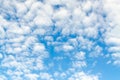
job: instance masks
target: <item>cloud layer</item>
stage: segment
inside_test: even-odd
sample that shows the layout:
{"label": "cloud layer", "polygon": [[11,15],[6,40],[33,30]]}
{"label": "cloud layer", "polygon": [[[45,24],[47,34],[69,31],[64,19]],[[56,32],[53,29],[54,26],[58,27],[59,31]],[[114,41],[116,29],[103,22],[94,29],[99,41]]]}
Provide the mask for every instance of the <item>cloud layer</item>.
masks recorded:
{"label": "cloud layer", "polygon": [[[119,18],[119,9],[112,9],[111,4],[115,1],[114,6],[120,7],[117,5],[117,0],[113,1],[105,0],[104,5],[102,0],[94,0],[96,1],[90,0],[49,0],[12,0],[12,2],[8,0],[1,0],[0,3],[0,80],[57,80],[98,80],[100,79],[98,74],[93,74],[88,71],[84,71],[84,69],[88,68],[89,59],[93,59],[105,56],[104,52],[106,45],[111,47],[108,48],[109,52],[113,52],[112,56],[114,64],[120,64],[119,50],[120,46],[120,36],[116,34],[118,34],[120,28],[119,27],[118,16]],[[92,65],[96,61],[91,61]],[[112,14],[109,10],[113,10]],[[114,18],[110,16],[116,15]],[[115,26],[113,30],[110,29]],[[109,20],[115,20],[112,22]],[[107,13],[107,18],[106,16]]]}
{"label": "cloud layer", "polygon": [[119,12],[120,14],[120,10],[119,6],[120,8],[119,4],[120,2],[117,0],[112,0],[108,1],[110,0],[105,0],[105,4],[107,5],[104,5],[105,13],[106,11],[107,16],[106,20],[108,25],[109,25],[109,29],[108,27],[105,37],[106,35],[105,40],[106,44],[110,47],[108,49],[109,53],[113,53],[110,55],[113,59],[113,64],[120,66],[120,56],[119,58],[120,52],[120,34],[119,36],[120,27],[119,18],[120,20]]}

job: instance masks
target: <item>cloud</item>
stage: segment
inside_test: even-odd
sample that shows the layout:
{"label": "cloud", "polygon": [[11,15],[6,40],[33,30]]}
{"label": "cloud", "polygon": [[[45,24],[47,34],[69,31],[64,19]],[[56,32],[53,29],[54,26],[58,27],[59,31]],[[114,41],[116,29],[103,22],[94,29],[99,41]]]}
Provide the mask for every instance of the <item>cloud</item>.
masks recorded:
{"label": "cloud", "polygon": [[2,80],[7,80],[5,76],[3,75],[1,75],[0,78]]}
{"label": "cloud", "polygon": [[79,68],[79,69],[83,67],[86,67],[87,65],[85,61],[73,61],[72,66],[74,68]]}
{"label": "cloud", "polygon": [[99,80],[98,76],[94,75],[90,75],[86,74],[83,72],[78,72],[74,74],[69,78],[67,79],[70,80]]}
{"label": "cloud", "polygon": [[67,51],[73,50],[73,47],[69,45],[64,45],[63,48],[66,52]]}
{"label": "cloud", "polygon": [[2,59],[3,58],[3,54],[1,52],[0,54],[0,59]]}
{"label": "cloud", "polygon": [[90,53],[90,57],[94,57],[103,56],[104,54],[102,52],[103,48],[102,50],[102,47],[101,47],[97,45],[97,46],[94,47],[94,50],[96,50]]}
{"label": "cloud", "polygon": [[114,53],[113,52],[112,57],[114,61],[113,64],[119,66],[120,66],[120,53]]}
{"label": "cloud", "polygon": [[85,58],[85,54],[87,53],[83,52],[79,52],[77,53],[76,53],[74,57],[78,60],[84,60]]}
{"label": "cloud", "polygon": [[24,75],[27,77],[27,80],[38,80],[38,75],[36,74],[28,74]]}
{"label": "cloud", "polygon": [[[9,76],[10,76],[10,79],[15,80],[22,80],[23,78],[31,80],[35,80],[39,79],[44,80],[44,79],[49,80],[55,80],[52,74],[56,71],[61,71],[60,75],[65,77],[67,79],[69,75],[66,73],[69,69],[73,68],[75,70],[79,69],[80,70],[83,68],[87,67],[86,57],[91,58],[99,57],[102,50],[102,47],[98,44],[97,44],[100,39],[101,35],[98,34],[103,32],[100,28],[105,29],[102,24],[104,19],[103,19],[101,6],[102,2],[98,0],[99,1],[92,1],[88,0],[84,1],[80,0],[71,0],[73,1],[67,0],[24,0],[26,1],[21,0],[17,0],[9,1],[1,0],[0,3],[1,8],[0,9],[0,51],[1,55],[0,56],[1,62],[0,66],[5,69],[3,72]],[[90,80],[98,80],[98,77],[93,75],[86,74],[83,72],[79,72],[74,74],[69,78],[69,80],[76,79],[86,80],[86,78]],[[107,40],[109,38],[110,40],[108,40],[108,44],[111,43],[111,37],[110,39],[109,37],[105,39]],[[116,41],[116,37],[115,37],[112,44],[116,43],[117,45],[119,42],[119,40],[117,44],[115,41]],[[50,68],[48,64],[53,64]],[[81,76],[80,78],[77,76]],[[91,5],[94,4],[96,5]]]}
{"label": "cloud", "polygon": [[48,73],[40,73],[40,79],[45,80],[54,80],[50,74]]}
{"label": "cloud", "polygon": [[120,40],[120,34],[119,36],[120,27],[119,27],[120,25],[119,21],[120,19],[119,12],[120,14],[120,10],[119,6],[120,8],[119,4],[120,2],[117,0],[112,0],[108,1],[110,0],[105,0],[104,7],[105,11],[107,15],[106,21],[109,26],[109,27],[106,32],[105,37],[105,41],[109,48],[109,50],[108,48],[109,53],[113,53],[111,55],[113,59],[113,64],[118,65],[119,65],[119,60],[120,62],[119,58],[119,54]]}

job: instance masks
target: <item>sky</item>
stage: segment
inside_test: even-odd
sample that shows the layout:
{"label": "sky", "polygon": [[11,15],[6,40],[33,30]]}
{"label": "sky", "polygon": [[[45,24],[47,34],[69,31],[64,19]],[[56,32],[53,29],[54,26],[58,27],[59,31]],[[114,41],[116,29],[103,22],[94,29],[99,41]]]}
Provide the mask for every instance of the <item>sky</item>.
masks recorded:
{"label": "sky", "polygon": [[120,14],[120,0],[0,0],[0,80],[119,80],[120,78]]}

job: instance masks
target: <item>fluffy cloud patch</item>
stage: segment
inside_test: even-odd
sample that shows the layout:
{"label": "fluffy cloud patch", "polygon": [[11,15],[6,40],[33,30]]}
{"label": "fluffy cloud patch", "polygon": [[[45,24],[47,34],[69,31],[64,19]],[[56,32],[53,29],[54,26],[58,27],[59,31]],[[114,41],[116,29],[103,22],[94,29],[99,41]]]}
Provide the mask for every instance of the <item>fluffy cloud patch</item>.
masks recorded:
{"label": "fluffy cloud patch", "polygon": [[99,80],[97,76],[93,75],[89,75],[84,73],[85,72],[79,72],[74,74],[67,80]]}
{"label": "fluffy cloud patch", "polygon": [[109,47],[108,51],[113,54],[111,55],[113,58],[114,59],[113,64],[119,65],[119,60],[118,57],[119,59],[119,55],[120,49],[119,51],[120,43],[120,37],[119,33],[120,29],[120,22],[119,24],[120,17],[119,12],[120,14],[120,8],[118,7],[120,7],[119,3],[120,3],[118,0],[112,0],[108,1],[110,0],[105,0],[105,3],[104,8],[107,15],[107,16],[106,20],[109,25],[109,27],[106,33],[105,37],[105,41],[106,43]]}
{"label": "fluffy cloud patch", "polygon": [[113,64],[116,65],[120,66],[120,53],[114,53],[113,52],[112,57],[114,61]]}

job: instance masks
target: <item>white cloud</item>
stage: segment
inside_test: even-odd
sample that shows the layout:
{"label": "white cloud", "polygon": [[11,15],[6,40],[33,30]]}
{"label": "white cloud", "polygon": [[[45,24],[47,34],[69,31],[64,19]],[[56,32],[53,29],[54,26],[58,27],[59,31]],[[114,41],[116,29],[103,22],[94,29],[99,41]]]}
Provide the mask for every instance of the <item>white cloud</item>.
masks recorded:
{"label": "white cloud", "polygon": [[98,17],[96,13],[92,12],[89,16],[85,16],[82,22],[83,22],[83,24],[87,27],[94,27],[97,22],[97,17]]}
{"label": "white cloud", "polygon": [[22,18],[24,14],[25,15],[26,14],[28,9],[27,8],[25,4],[26,3],[21,2],[17,2],[17,1],[13,4],[15,4],[17,12],[17,16]]}
{"label": "white cloud", "polygon": [[1,36],[0,37],[1,39],[5,37],[5,32],[3,28],[4,27],[0,27],[0,32]]}
{"label": "white cloud", "polygon": [[[91,38],[96,38],[98,35],[98,30],[96,28],[90,27],[88,29],[87,27],[84,31],[86,37]],[[87,20],[86,19],[86,21],[87,21]]]}
{"label": "white cloud", "polygon": [[[108,45],[116,45],[114,46],[119,45],[120,45],[120,38],[118,38],[114,36],[115,37],[110,36],[108,37],[110,38],[106,39],[106,43],[108,43]],[[117,35],[117,34],[116,33],[116,35]]]}
{"label": "white cloud", "polygon": [[61,8],[58,12],[57,10],[53,17],[55,20],[65,20],[69,17],[69,13],[68,12],[65,8]]}
{"label": "white cloud", "polygon": [[72,67],[75,68],[80,68],[88,66],[87,65],[85,61],[73,61],[72,63]]}
{"label": "white cloud", "polygon": [[66,79],[67,75],[65,72],[54,72],[54,75],[53,76],[57,79]]}
{"label": "white cloud", "polygon": [[94,75],[89,75],[83,72],[77,72],[71,76],[68,80],[99,80],[98,76]]}
{"label": "white cloud", "polygon": [[45,0],[45,3],[52,5],[62,4],[61,3],[61,1],[59,0]]}
{"label": "white cloud", "polygon": [[78,60],[84,60],[85,58],[85,54],[87,53],[83,52],[79,52],[77,53],[76,53],[74,57]]}
{"label": "white cloud", "polygon": [[109,48],[109,52],[120,52],[120,46],[114,46]]}
{"label": "white cloud", "polygon": [[3,58],[3,54],[1,52],[0,54],[0,59],[2,59]]}
{"label": "white cloud", "polygon": [[73,20],[76,26],[78,22],[79,25],[81,21],[79,21],[80,17],[82,19],[85,17],[85,13],[81,10],[81,7],[76,7],[73,11],[73,15],[72,13],[73,17]]}
{"label": "white cloud", "polygon": [[[45,14],[44,12],[39,12],[39,15],[35,17],[34,21],[36,25],[41,27],[44,26],[51,26],[52,24],[52,22],[50,18],[46,15]],[[41,15],[42,15],[42,16],[41,17]]]}
{"label": "white cloud", "polygon": [[27,77],[27,80],[29,79],[30,80],[38,80],[39,75],[35,74],[25,74],[25,77]]}
{"label": "white cloud", "polygon": [[105,13],[106,11],[107,16],[106,20],[108,25],[109,25],[109,27],[106,33],[105,37],[105,41],[106,43],[109,47],[109,49],[108,49],[110,53],[113,53],[111,55],[113,59],[113,64],[118,65],[120,64],[119,54],[120,50],[119,51],[120,43],[120,37],[119,33],[120,29],[120,25],[119,20],[120,22],[120,17],[119,12],[120,14],[120,10],[119,6],[120,8],[119,2],[120,4],[120,1],[116,0],[105,0],[104,7]]}
{"label": "white cloud", "polygon": [[84,4],[82,9],[86,12],[89,12],[92,8],[92,2],[88,0],[89,1],[84,2],[86,3]]}
{"label": "white cloud", "polygon": [[33,45],[35,46],[34,47],[33,50],[37,52],[42,51],[46,50],[45,49],[45,46],[42,44],[37,43]]}
{"label": "white cloud", "polygon": [[120,53],[114,53],[113,52],[112,57],[114,61],[113,64],[119,66],[120,66]]}
{"label": "white cloud", "polygon": [[[75,0],[69,1],[71,0],[46,0],[42,1],[34,0],[24,0],[26,1],[16,0],[9,1],[2,0],[0,4],[1,6],[0,11],[0,47],[2,44],[1,50],[3,54],[4,52],[4,58],[3,60],[3,55],[1,54],[0,58],[2,58],[1,65],[3,68],[8,68],[4,71],[8,72],[6,74],[11,76],[12,79],[22,80],[23,79],[21,76],[17,76],[23,74],[25,78],[31,80],[36,80],[39,78],[43,80],[56,80],[52,78],[52,74],[46,73],[43,72],[46,71],[50,71],[51,68],[47,68],[47,62],[43,62],[47,59],[52,63],[56,60],[67,61],[66,57],[67,58],[70,65],[69,65],[66,70],[70,69],[70,67],[74,67],[74,70],[79,68],[80,69],[87,66],[86,60],[86,52],[88,51],[92,50],[93,46],[96,46],[95,51],[93,57],[99,56],[99,55],[95,53],[95,52],[100,53],[102,49],[96,44],[91,40],[88,38],[93,38],[91,39],[97,38],[99,29],[97,25],[101,23],[99,19],[100,12],[96,12],[99,10],[99,1],[94,1],[86,0],[88,1]],[[87,77],[90,80],[98,80],[98,78],[94,76],[88,75],[82,72],[72,75],[77,77],[75,79],[79,79],[86,80]],[[67,77],[68,75],[64,72],[60,73],[59,73],[61,77]],[[65,69],[64,68],[63,64],[60,64],[61,68]],[[39,72],[38,73],[38,74],[31,73],[35,71]],[[19,70],[15,72],[13,71],[12,71],[12,67],[15,70]],[[55,64],[54,63],[51,67],[55,66]],[[61,57],[60,55],[55,52],[60,53]],[[66,55],[64,53],[70,53]],[[54,54],[55,58],[52,58]],[[83,76],[80,78],[77,76]],[[8,73],[13,73],[13,75]],[[87,51],[85,52],[81,52],[83,51]],[[89,13],[89,15],[86,14]],[[52,50],[51,48],[52,45]]]}
{"label": "white cloud", "polygon": [[10,43],[12,42],[16,43],[15,42],[17,43],[18,41],[18,43],[24,41],[25,39],[25,37],[23,36],[15,37],[14,35],[14,38],[11,38],[5,41],[9,43],[10,41]]}
{"label": "white cloud", "polygon": [[50,74],[48,73],[40,73],[40,75],[39,75],[41,80],[54,80]]}
{"label": "white cloud", "polygon": [[78,45],[78,47],[84,50],[85,49],[87,49],[89,52],[91,50],[93,45],[94,45],[94,43],[88,39],[81,36],[77,37],[77,39],[78,43],[82,43]]}
{"label": "white cloud", "polygon": [[1,74],[0,75],[0,80],[8,80],[5,78],[7,77]]}
{"label": "white cloud", "polygon": [[90,53],[90,57],[94,57],[103,56],[102,47],[101,47],[97,45],[97,46],[94,47],[94,50],[96,50]]}
{"label": "white cloud", "polygon": [[[105,34],[109,35],[106,37],[110,38],[108,37],[112,38],[113,36],[113,39],[119,38],[120,36],[120,35],[118,35],[120,28],[119,27],[120,23],[118,22],[120,18],[119,19],[120,16],[119,15],[120,11],[119,13],[120,9],[119,11],[120,8],[119,7],[120,5],[117,3],[120,3],[118,0],[112,0],[108,1],[110,0],[105,0],[105,4],[107,5],[104,5],[104,7],[108,16],[107,18],[108,24],[114,24],[110,26],[112,26],[112,29],[108,30],[110,31]],[[112,13],[111,11],[112,9]]]}
{"label": "white cloud", "polygon": [[66,45],[63,45],[64,52],[65,51],[69,51],[73,50],[73,47],[70,45],[64,44]]}

